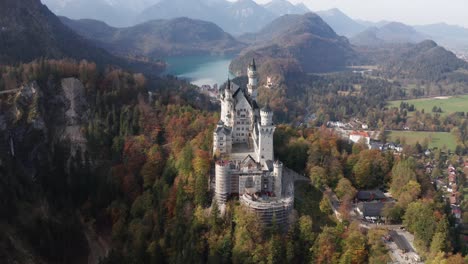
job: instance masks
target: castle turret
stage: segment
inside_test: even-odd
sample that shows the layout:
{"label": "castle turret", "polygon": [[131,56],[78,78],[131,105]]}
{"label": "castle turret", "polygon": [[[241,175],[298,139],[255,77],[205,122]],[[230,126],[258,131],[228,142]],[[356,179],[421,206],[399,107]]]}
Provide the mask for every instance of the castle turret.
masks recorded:
{"label": "castle turret", "polygon": [[278,198],[281,198],[283,193],[282,188],[283,184],[282,179],[283,169],[283,165],[280,161],[276,161],[273,166],[273,171],[274,187],[273,191]]}
{"label": "castle turret", "polygon": [[252,62],[248,67],[248,77],[249,81],[247,86],[248,88],[248,92],[252,99],[255,100],[256,100],[257,95],[258,91],[257,92],[258,81],[258,77],[256,65],[255,60],[254,58]]}
{"label": "castle turret", "polygon": [[233,92],[230,79],[228,79],[228,82],[225,89],[224,90],[224,96],[222,100],[221,101],[221,119],[227,127],[232,127],[232,119],[234,107]]}
{"label": "castle turret", "polygon": [[262,163],[268,160],[274,161],[273,144],[273,136],[275,129],[272,119],[273,119],[273,113],[271,109],[267,105],[260,110],[260,116],[261,120],[258,128],[259,134],[259,142],[258,146],[257,153],[258,160]]}
{"label": "castle turret", "polygon": [[230,128],[225,126],[224,122],[221,119],[218,123],[216,128],[213,134],[213,155],[220,154],[227,154],[231,152],[232,146],[232,135]]}
{"label": "castle turret", "polygon": [[269,106],[267,104],[265,107],[261,109],[260,113],[261,121],[261,126],[272,126],[273,124],[273,113]]}

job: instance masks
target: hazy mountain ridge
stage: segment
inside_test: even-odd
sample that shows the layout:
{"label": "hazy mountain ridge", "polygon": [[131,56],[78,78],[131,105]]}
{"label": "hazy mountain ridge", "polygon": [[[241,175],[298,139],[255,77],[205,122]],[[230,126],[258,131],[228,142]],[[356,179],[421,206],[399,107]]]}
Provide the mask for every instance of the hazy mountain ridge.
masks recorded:
{"label": "hazy mountain ridge", "polygon": [[102,47],[107,49],[113,53],[125,56],[129,54],[148,57],[155,59],[159,59],[168,56],[204,54],[224,54],[236,53],[246,46],[239,42],[230,35],[213,23],[204,21],[185,18],[179,18],[167,20],[154,20],[131,27],[125,28],[114,28],[102,22],[93,20],[72,20],[65,18],[61,18],[64,23],[81,35],[93,41]]}
{"label": "hazy mountain ridge", "polygon": [[420,33],[410,26],[400,23],[396,22],[392,22],[380,27],[372,27],[350,38],[351,43],[357,45],[368,46],[372,46],[385,44],[404,43],[417,43],[430,38],[430,36],[424,35]]}

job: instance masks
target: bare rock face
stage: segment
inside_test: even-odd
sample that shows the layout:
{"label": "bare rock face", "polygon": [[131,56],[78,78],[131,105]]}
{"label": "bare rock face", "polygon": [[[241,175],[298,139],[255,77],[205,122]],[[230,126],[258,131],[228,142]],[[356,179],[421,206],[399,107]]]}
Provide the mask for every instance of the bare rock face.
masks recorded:
{"label": "bare rock face", "polygon": [[61,87],[65,97],[64,104],[65,102],[65,126],[64,131],[62,135],[62,139],[69,139],[71,143],[81,145],[79,146],[84,149],[86,141],[85,136],[81,129],[82,125],[88,121],[89,115],[89,107],[85,97],[85,90],[83,85],[78,79],[74,78],[66,78],[61,81]]}

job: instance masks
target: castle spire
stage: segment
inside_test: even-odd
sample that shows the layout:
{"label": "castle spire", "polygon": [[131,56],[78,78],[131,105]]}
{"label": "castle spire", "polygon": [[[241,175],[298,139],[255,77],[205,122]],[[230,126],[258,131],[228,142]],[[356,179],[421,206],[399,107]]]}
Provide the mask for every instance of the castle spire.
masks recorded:
{"label": "castle spire", "polygon": [[255,58],[253,58],[251,63],[250,63],[248,68],[249,68],[250,71],[255,71],[257,70],[256,65]]}

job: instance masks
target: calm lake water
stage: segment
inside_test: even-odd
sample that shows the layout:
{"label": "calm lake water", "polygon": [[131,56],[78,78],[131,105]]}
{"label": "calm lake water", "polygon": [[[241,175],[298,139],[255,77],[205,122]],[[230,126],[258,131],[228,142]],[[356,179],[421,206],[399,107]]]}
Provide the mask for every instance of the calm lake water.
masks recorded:
{"label": "calm lake water", "polygon": [[229,73],[229,65],[234,56],[184,56],[182,57],[170,57],[165,59],[167,63],[167,68],[166,73],[174,75],[188,80],[193,84],[199,86],[206,84],[212,86],[216,84],[220,85],[227,81],[228,76],[232,78],[234,76]]}

